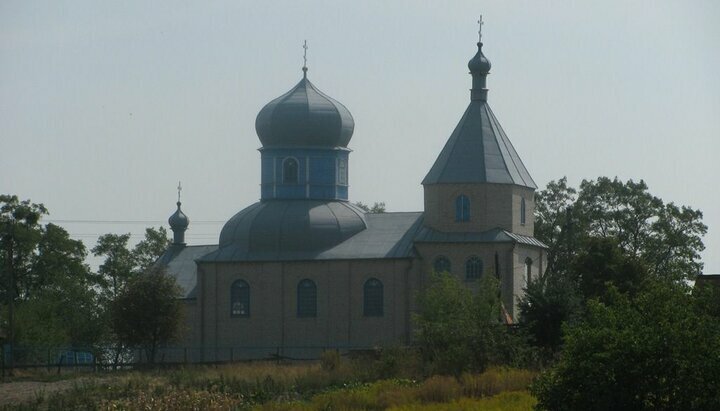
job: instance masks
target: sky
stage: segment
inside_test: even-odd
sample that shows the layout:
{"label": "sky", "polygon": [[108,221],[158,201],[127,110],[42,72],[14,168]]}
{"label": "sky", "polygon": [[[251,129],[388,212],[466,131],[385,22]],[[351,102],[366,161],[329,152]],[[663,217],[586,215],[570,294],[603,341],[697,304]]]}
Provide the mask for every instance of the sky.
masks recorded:
{"label": "sky", "polygon": [[0,6],[0,191],[44,204],[51,213],[45,220],[55,222],[92,248],[99,233],[133,233],[132,242],[140,240],[145,227],[165,225],[175,208],[178,181],[182,181],[182,207],[192,222],[186,236],[189,244],[216,244],[222,224],[238,211],[259,200],[260,144],[254,128],[256,114],[266,103],[289,90],[302,78],[303,40],[308,40],[308,76],[319,89],[344,104],[356,119],[349,168],[351,201],[385,202],[389,211],[420,211],[424,205],[421,182],[469,103],[468,60],[475,54],[479,16],[483,15],[483,51],[493,65],[488,81],[490,105],[539,187],[565,176],[572,185],[602,176],[646,181],[651,193],[666,201],[702,210],[708,230],[702,255],[706,273],[720,273],[720,160],[720,3],[716,1],[436,1],[115,1],[1,1]]}

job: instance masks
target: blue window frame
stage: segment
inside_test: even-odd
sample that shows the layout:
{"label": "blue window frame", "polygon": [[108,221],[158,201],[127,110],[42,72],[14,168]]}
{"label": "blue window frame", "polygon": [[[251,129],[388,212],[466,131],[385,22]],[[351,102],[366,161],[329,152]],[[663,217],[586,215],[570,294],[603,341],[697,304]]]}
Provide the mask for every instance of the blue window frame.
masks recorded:
{"label": "blue window frame", "polygon": [[243,280],[236,280],[231,286],[231,317],[249,317],[250,313],[250,288],[248,283]]}
{"label": "blue window frame", "polygon": [[458,222],[465,222],[470,220],[470,201],[468,197],[464,195],[461,195],[456,198],[455,204],[456,216],[455,220]]}
{"label": "blue window frame", "polygon": [[466,280],[475,280],[481,278],[483,271],[483,262],[479,257],[475,256],[471,256],[466,262]]}
{"label": "blue window frame", "polygon": [[297,290],[297,316],[302,318],[315,317],[317,316],[317,288],[315,283],[309,279],[303,279],[298,283]]}
{"label": "blue window frame", "polygon": [[363,312],[365,317],[378,317],[383,316],[384,307],[383,294],[383,285],[381,281],[375,278],[369,278],[364,285],[364,307]]}
{"label": "blue window frame", "polygon": [[433,268],[436,273],[441,273],[445,272],[450,273],[451,271],[451,265],[450,261],[447,257],[443,256],[439,256],[435,259]]}

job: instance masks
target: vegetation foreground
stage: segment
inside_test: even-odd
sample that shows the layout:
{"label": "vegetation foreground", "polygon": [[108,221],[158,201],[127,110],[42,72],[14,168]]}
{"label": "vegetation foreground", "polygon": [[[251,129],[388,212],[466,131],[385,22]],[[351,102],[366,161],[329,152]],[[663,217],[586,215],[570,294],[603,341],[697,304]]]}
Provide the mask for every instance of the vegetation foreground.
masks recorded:
{"label": "vegetation foreground", "polygon": [[[481,374],[466,373],[459,376],[433,376],[422,381],[413,379],[406,370],[398,368],[382,359],[373,361],[340,359],[334,352],[325,356],[320,363],[304,364],[242,363],[217,366],[194,366],[172,370],[134,371],[90,378],[75,378],[66,390],[47,394],[40,390],[20,404],[2,404],[1,410],[49,410],[62,409],[85,410],[448,410],[531,410],[537,401],[526,391],[536,374],[530,371],[506,368],[492,368]],[[381,378],[392,374],[397,376],[392,378]]]}

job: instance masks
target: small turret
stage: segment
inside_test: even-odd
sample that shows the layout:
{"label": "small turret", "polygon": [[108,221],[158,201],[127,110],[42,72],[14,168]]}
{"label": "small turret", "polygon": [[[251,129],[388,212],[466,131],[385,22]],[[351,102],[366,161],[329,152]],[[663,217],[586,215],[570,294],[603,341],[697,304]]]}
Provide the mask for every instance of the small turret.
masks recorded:
{"label": "small turret", "polygon": [[183,213],[181,209],[180,194],[182,188],[180,182],[178,185],[178,193],[177,210],[172,214],[168,220],[170,227],[173,232],[173,245],[180,245],[184,246],[186,244],[185,241],[184,234],[187,229],[189,225],[189,218]]}
{"label": "small turret", "polygon": [[478,50],[474,57],[468,62],[468,67],[472,76],[471,100],[487,101],[487,94],[488,90],[486,86],[486,79],[491,68],[491,64],[482,51],[483,42],[482,44],[481,30],[483,22],[482,23],[482,17],[478,22],[480,29],[478,32],[479,40],[477,44]]}

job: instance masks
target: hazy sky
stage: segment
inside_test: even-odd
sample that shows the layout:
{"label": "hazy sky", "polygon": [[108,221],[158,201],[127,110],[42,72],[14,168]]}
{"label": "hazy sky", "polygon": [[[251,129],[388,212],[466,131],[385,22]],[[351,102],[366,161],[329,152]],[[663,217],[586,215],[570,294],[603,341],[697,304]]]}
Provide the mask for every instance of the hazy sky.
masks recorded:
{"label": "hazy sky", "polygon": [[[46,204],[51,213],[49,217],[92,246],[99,232],[132,232],[137,241],[145,226],[165,224],[175,206],[177,181],[183,180],[183,208],[192,221],[187,236],[189,244],[216,244],[222,222],[259,199],[260,163],[254,121],[261,106],[290,89],[301,77],[303,39],[308,41],[309,77],[319,89],[346,105],[356,120],[350,164],[351,201],[385,201],[390,211],[422,210],[422,180],[469,103],[470,78],[466,64],[476,51],[478,15],[484,15],[483,50],[492,63],[489,103],[539,187],[565,175],[574,186],[584,179],[608,176],[647,181],[651,192],[666,201],[702,209],[709,231],[703,256],[706,273],[720,273],[720,73],[720,3],[716,1],[525,1],[503,2],[467,1],[314,1],[310,2],[178,1],[0,1],[0,191]],[[63,222],[68,220],[122,221],[126,223]]]}

